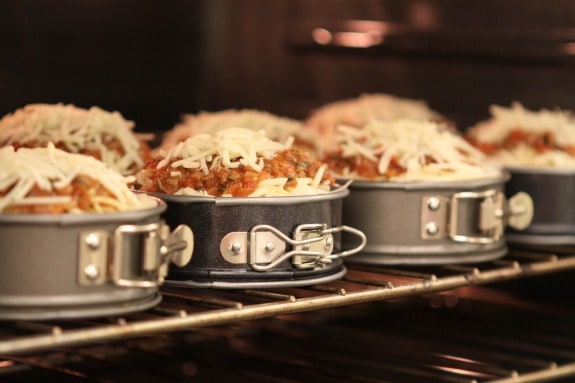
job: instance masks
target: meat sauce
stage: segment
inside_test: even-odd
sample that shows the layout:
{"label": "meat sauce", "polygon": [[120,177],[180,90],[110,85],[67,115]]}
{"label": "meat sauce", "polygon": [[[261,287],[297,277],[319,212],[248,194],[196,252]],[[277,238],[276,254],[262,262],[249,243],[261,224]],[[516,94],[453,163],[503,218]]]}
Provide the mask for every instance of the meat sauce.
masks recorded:
{"label": "meat sauce", "polygon": [[[67,196],[72,197],[70,201],[66,203],[11,205],[5,208],[1,213],[18,214],[61,214],[79,210],[86,212],[93,210],[91,199],[94,195],[113,198],[112,194],[107,190],[98,182],[88,177],[78,176],[67,186],[49,191],[43,190],[36,186],[32,188],[26,197],[52,197]],[[8,194],[11,188],[0,191],[0,198]]]}
{"label": "meat sauce", "polygon": [[[120,141],[114,137],[103,137],[103,145],[109,150],[115,152],[122,156],[126,153]],[[12,145],[16,150],[23,147],[26,148],[34,148],[47,146],[47,142],[32,141],[24,143],[13,143]],[[140,145],[138,153],[145,162],[151,158],[151,150],[148,144],[144,141],[140,141]],[[77,153],[93,157],[101,161],[102,159],[101,153],[99,149],[84,148],[78,151]],[[64,142],[54,142],[54,146],[58,149],[69,151]],[[134,173],[139,170],[138,166],[134,163],[132,163],[129,170]]]}
{"label": "meat sauce", "polygon": [[[381,174],[379,171],[377,162],[362,156],[351,156],[345,157],[340,153],[329,155],[324,160],[332,171],[342,175],[349,174],[350,172],[365,179],[369,179],[373,180],[378,179],[392,179],[401,175],[407,172],[407,169],[399,164],[397,157],[392,157],[385,173]],[[426,165],[438,162],[430,156],[424,156],[425,165]]]}
{"label": "meat sauce", "polygon": [[486,143],[478,142],[472,138],[468,138],[468,141],[474,146],[483,152],[488,155],[492,155],[501,150],[511,150],[522,144],[532,147],[537,153],[544,153],[553,150],[559,150],[567,152],[571,155],[575,155],[575,146],[562,146],[557,143],[555,136],[552,132],[537,133],[529,132],[517,128],[512,130],[501,143]]}
{"label": "meat sauce", "polygon": [[[183,188],[189,188],[199,191],[205,190],[210,196],[222,196],[247,197],[255,191],[262,180],[274,178],[287,177],[288,181],[285,187],[294,187],[297,183],[297,179],[306,177],[313,178],[323,163],[311,158],[310,154],[296,149],[289,149],[278,153],[273,159],[264,159],[264,165],[262,171],[257,171],[248,166],[241,165],[237,168],[217,167],[210,170],[208,174],[204,174],[201,169],[191,169],[167,166],[158,169],[157,165],[163,159],[155,158],[147,162],[142,177],[137,176],[136,183],[132,186],[137,190],[159,193],[172,194]],[[325,171],[322,180],[334,184],[334,179]]]}
{"label": "meat sauce", "polygon": [[331,170],[338,174],[346,174],[350,172],[367,179],[375,179],[383,177],[388,178],[392,178],[397,176],[406,172],[405,168],[398,164],[397,160],[394,156],[391,160],[385,175],[380,174],[378,168],[378,163],[362,156],[356,156],[344,157],[340,155],[331,155],[324,160],[327,163]]}

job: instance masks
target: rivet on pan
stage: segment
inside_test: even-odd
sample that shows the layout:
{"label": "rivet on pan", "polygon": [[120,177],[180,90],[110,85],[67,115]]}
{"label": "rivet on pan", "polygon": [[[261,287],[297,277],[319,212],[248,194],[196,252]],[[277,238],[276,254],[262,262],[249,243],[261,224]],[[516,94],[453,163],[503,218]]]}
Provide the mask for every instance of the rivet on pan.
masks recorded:
{"label": "rivet on pan", "polygon": [[332,247],[333,245],[333,237],[330,236],[326,238],[325,243],[325,248],[328,249]]}
{"label": "rivet on pan", "polygon": [[440,206],[440,202],[439,198],[435,197],[430,197],[427,202],[427,206],[430,210],[434,211],[438,210]]}
{"label": "rivet on pan", "polygon": [[236,241],[232,243],[230,249],[232,252],[233,253],[237,255],[241,252],[241,243]]}
{"label": "rivet on pan", "polygon": [[85,238],[85,242],[91,250],[92,249],[97,249],[101,244],[101,239],[99,235],[95,233],[89,233]]}
{"label": "rivet on pan", "polygon": [[265,248],[264,248],[266,252],[270,253],[274,251],[275,250],[275,246],[272,242],[268,242],[265,246]]}
{"label": "rivet on pan", "polygon": [[99,270],[97,266],[93,264],[88,264],[84,269],[84,273],[88,279],[93,280],[97,279],[99,275]]}
{"label": "rivet on pan", "polygon": [[437,234],[439,230],[438,225],[434,222],[428,222],[425,227],[427,234],[431,235],[435,235]]}

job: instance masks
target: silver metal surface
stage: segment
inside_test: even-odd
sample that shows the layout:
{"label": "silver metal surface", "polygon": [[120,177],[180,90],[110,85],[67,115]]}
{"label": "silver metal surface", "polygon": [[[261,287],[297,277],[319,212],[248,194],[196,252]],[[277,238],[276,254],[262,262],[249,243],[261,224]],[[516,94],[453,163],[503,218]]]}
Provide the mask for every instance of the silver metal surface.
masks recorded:
{"label": "silver metal surface", "polygon": [[[492,189],[479,191],[467,191],[455,193],[451,197],[450,219],[449,222],[449,238],[456,242],[482,244],[493,244],[500,240],[503,233],[504,227],[503,217],[504,201],[503,192]],[[460,203],[464,200],[481,200],[479,207],[479,215],[477,224],[480,234],[476,235],[463,234],[459,233],[460,221]],[[470,215],[465,218],[471,220]]]}
{"label": "silver metal surface", "polygon": [[252,233],[248,232],[233,232],[226,235],[222,240],[220,244],[220,251],[224,259],[228,262],[236,264],[264,264],[269,265],[285,253],[286,243],[271,231],[267,230]]}
{"label": "silver metal surface", "polygon": [[[533,202],[528,194],[521,192],[506,200],[503,192],[491,189],[478,192],[456,192],[452,196],[432,195],[424,195],[421,200],[421,239],[434,240],[448,238],[455,242],[478,244],[494,244],[500,240],[507,224],[518,230],[526,228],[531,222],[533,215]],[[481,233],[474,235],[460,234],[458,230],[462,226],[458,220],[471,220],[470,214],[460,214],[460,202],[465,200],[480,200],[478,208],[477,227]]]}
{"label": "silver metal surface", "polygon": [[149,197],[153,204],[148,208],[114,213],[96,214],[66,214],[62,215],[6,214],[0,215],[0,252],[3,258],[3,265],[0,269],[0,318],[4,320],[35,320],[81,318],[114,315],[148,309],[159,302],[158,286],[168,271],[167,264],[173,260],[181,263],[189,261],[191,254],[190,246],[182,240],[193,238],[189,228],[177,230],[171,235],[168,226],[161,221],[161,214],[167,206],[160,200]]}
{"label": "silver metal surface", "polygon": [[[171,262],[181,267],[188,263],[191,258],[193,247],[193,233],[189,227],[180,224],[171,234],[169,227],[159,221],[141,225],[119,225],[112,233],[104,230],[91,230],[80,232],[78,248],[78,283],[82,286],[95,286],[110,283],[120,286],[126,287],[149,288],[156,287],[162,283],[168,271],[167,265]],[[138,265],[126,264],[126,255],[140,254],[141,259]]]}
{"label": "silver metal surface", "polygon": [[[511,213],[503,194],[505,183],[508,179],[508,174],[503,173],[499,176],[483,179],[459,181],[389,182],[355,181],[349,186],[350,194],[343,202],[343,223],[357,228],[365,234],[368,240],[364,250],[358,255],[350,258],[349,262],[367,264],[436,265],[450,263],[470,263],[492,260],[505,255],[506,245],[502,232]],[[343,242],[344,248],[351,245],[344,237]],[[526,213],[516,209],[515,214]]]}

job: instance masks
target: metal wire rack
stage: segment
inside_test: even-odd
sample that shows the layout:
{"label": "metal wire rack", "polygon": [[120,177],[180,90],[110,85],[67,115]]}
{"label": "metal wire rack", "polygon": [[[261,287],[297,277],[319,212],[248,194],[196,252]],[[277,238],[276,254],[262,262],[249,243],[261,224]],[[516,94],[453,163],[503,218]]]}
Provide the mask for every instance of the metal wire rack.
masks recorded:
{"label": "metal wire rack", "polygon": [[[22,370],[37,369],[85,381],[113,381],[65,367],[70,362],[109,358],[103,354],[133,354],[148,353],[162,355],[178,355],[178,349],[197,345],[202,348],[218,343],[216,334],[226,333],[224,337],[229,359],[233,359],[233,341],[243,342],[241,334],[257,333],[256,345],[263,342],[261,332],[289,344],[299,337],[311,341],[303,328],[313,328],[313,334],[326,332],[323,337],[340,339],[337,343],[329,344],[329,349],[338,350],[337,344],[353,344],[360,340],[356,336],[380,338],[385,345],[378,353],[392,359],[404,357],[410,360],[409,364],[396,362],[385,367],[386,376],[402,376],[422,374],[419,379],[444,381],[446,373],[450,381],[473,382],[528,382],[575,376],[575,342],[571,341],[566,349],[556,348],[561,355],[539,359],[530,354],[524,367],[497,369],[486,363],[479,367],[472,361],[478,355],[462,357],[446,351],[446,358],[424,342],[424,350],[411,350],[413,340],[404,335],[418,331],[440,350],[442,345],[423,331],[435,317],[415,318],[407,329],[402,323],[385,318],[390,326],[371,335],[361,329],[373,321],[370,314],[355,322],[343,320],[350,311],[342,311],[353,304],[353,316],[365,311],[367,307],[380,307],[379,301],[400,302],[404,299],[424,299],[431,307],[455,307],[462,296],[450,292],[498,282],[575,270],[575,255],[568,249],[528,249],[514,248],[502,259],[481,264],[432,267],[407,267],[349,266],[346,276],[340,280],[316,286],[259,290],[225,290],[162,288],[163,301],[156,308],[140,313],[111,318],[36,322],[21,321],[0,323],[0,366],[0,376]],[[481,335],[471,336],[465,331],[451,339],[451,343],[482,344],[491,338],[493,350],[510,347],[514,354],[524,349],[511,341],[506,347],[504,341],[490,334],[485,321],[479,328]],[[335,310],[341,311],[331,318],[339,318],[338,324],[299,323],[296,318],[305,318],[304,312],[313,311],[315,319],[329,315]],[[561,312],[563,322],[572,324],[568,331],[575,339],[575,323],[569,315]],[[451,325],[447,322],[431,325],[438,332],[445,332]],[[425,367],[417,368],[425,354],[434,355]],[[503,351],[490,351],[489,355],[498,355],[498,366],[506,357]],[[475,371],[459,381],[458,369]],[[447,347],[450,336],[443,335],[443,348]],[[267,353],[256,348],[251,351],[260,356]],[[179,366],[184,369],[192,362],[187,361]],[[285,329],[286,323],[296,327]],[[356,326],[353,332],[344,330]],[[270,363],[280,363],[272,357]],[[287,351],[283,357],[290,359]]]}
{"label": "metal wire rack", "polygon": [[[0,354],[36,351],[61,346],[71,346],[104,341],[109,341],[162,332],[217,325],[234,322],[336,307],[354,304],[441,292],[464,286],[484,284],[513,279],[575,269],[575,256],[558,252],[538,252],[515,249],[502,259],[478,265],[451,265],[433,268],[398,268],[363,266],[350,266],[346,276],[341,280],[325,284],[301,288],[281,288],[266,290],[242,290],[238,291],[162,288],[163,302],[156,308],[143,313],[114,318],[102,322],[80,321],[68,321],[59,323],[9,322],[0,327]],[[13,337],[14,332],[22,334]]]}

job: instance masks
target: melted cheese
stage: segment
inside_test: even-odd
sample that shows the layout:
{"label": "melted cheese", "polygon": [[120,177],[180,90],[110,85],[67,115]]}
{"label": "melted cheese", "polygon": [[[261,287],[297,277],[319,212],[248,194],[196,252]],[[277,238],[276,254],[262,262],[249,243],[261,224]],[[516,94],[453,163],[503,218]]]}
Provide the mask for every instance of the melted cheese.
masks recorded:
{"label": "melted cheese", "polygon": [[[22,148],[16,151],[12,146],[7,146],[0,149],[0,190],[7,191],[6,195],[0,198],[0,212],[10,205],[26,205],[59,204],[71,202],[71,196],[28,196],[33,187],[37,187],[42,190],[49,191],[66,187],[78,176],[82,175],[93,179],[102,185],[113,197],[93,195],[91,200],[92,212],[131,210],[143,207],[148,203],[143,199],[137,196],[128,189],[126,178],[109,168],[102,162],[91,157],[79,154],[69,153],[55,148],[50,142],[47,147],[34,149]],[[78,209],[71,213],[79,213]]]}
{"label": "melted cheese", "polygon": [[[0,146],[29,144],[34,143],[44,146],[49,142],[62,144],[66,151],[76,153],[86,149],[100,153],[101,160],[122,174],[126,175],[130,173],[134,164],[139,168],[144,164],[139,152],[140,144],[132,131],[134,123],[126,120],[117,112],[108,112],[94,106],[89,109],[78,108],[72,105],[56,104],[31,104],[3,117],[0,121]],[[114,138],[118,140],[125,154],[119,153],[106,147],[103,138]]]}
{"label": "melted cheese", "polygon": [[[418,121],[410,119],[402,119],[391,121],[372,120],[360,128],[346,126],[342,125],[337,128],[337,137],[343,157],[361,156],[378,163],[378,171],[382,178],[397,181],[446,180],[454,180],[480,178],[499,173],[498,169],[481,165],[485,160],[483,154],[469,144],[461,137],[431,121]],[[393,157],[401,167],[407,170],[403,173],[390,179],[386,175]],[[354,178],[360,177],[351,171],[343,176]]]}

